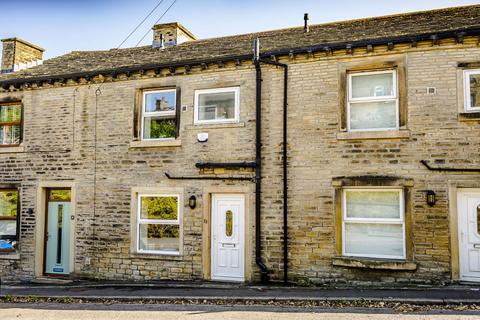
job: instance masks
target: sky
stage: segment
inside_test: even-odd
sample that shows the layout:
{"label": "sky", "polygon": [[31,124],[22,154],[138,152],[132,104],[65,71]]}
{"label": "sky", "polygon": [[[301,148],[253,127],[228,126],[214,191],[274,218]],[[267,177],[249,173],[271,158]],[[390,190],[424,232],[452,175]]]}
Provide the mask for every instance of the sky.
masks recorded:
{"label": "sky", "polygon": [[[161,0],[0,0],[0,39],[18,37],[45,48],[45,58],[55,57],[72,51],[85,50],[102,50],[118,47],[125,38]],[[200,39],[205,38],[284,28],[303,25],[303,13],[309,13],[309,23],[314,24],[374,16],[480,3],[480,1],[452,0],[293,0],[177,0],[160,21],[164,23],[177,21],[185,26]],[[150,32],[140,44],[149,45],[152,39],[151,28],[155,22],[175,0],[164,0],[158,8],[122,47],[134,47],[146,32]]]}

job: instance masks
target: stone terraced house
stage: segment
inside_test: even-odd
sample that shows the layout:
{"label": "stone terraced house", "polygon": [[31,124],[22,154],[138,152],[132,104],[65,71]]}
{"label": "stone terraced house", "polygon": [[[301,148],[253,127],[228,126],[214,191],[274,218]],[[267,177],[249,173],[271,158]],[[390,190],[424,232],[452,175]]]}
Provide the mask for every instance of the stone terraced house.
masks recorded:
{"label": "stone terraced house", "polygon": [[286,29],[200,40],[179,23],[156,24],[152,46],[71,53],[41,62],[43,49],[17,38],[4,39],[0,79],[0,275],[3,281],[24,281],[53,277],[135,281],[169,280],[282,281],[311,284],[406,286],[480,280],[480,5],[314,25]]}

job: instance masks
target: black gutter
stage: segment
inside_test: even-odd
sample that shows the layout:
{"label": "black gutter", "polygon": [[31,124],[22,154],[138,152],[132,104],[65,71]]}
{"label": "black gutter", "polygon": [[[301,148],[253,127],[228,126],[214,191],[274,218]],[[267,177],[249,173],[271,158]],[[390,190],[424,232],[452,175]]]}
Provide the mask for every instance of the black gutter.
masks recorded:
{"label": "black gutter", "polygon": [[172,176],[166,172],[165,171],[165,175],[168,179],[175,180],[231,180],[250,181],[254,181],[254,177],[232,177],[212,176]]}
{"label": "black gutter", "polygon": [[432,171],[437,171],[456,172],[480,172],[480,168],[459,168],[439,167],[432,167],[424,160],[419,161],[429,170]]}
{"label": "black gutter", "polygon": [[[290,49],[286,48],[264,52],[260,57],[267,58],[274,56],[278,56],[294,54],[310,53],[320,51],[329,52],[333,50],[352,48],[365,47],[368,45],[378,45],[408,43],[415,43],[419,41],[433,40],[435,41],[444,38],[456,38],[460,40],[467,36],[480,35],[480,28],[470,28],[468,29],[460,29],[448,31],[406,35],[354,41],[346,41],[326,43],[310,46],[299,47]],[[146,64],[116,68],[102,69],[93,71],[89,71],[56,75],[41,76],[26,78],[0,80],[0,87],[6,87],[12,85],[17,85],[47,81],[64,81],[67,79],[90,78],[100,75],[114,75],[122,73],[126,73],[174,67],[173,68],[206,64],[231,61],[248,60],[251,58],[251,54],[243,54],[241,55],[230,55],[207,59],[199,59],[185,60],[171,63],[155,64]]]}
{"label": "black gutter", "polygon": [[206,168],[255,168],[257,163],[253,162],[242,162],[232,163],[212,162],[199,162],[195,164],[196,167],[201,169]]}
{"label": "black gutter", "polygon": [[255,62],[256,78],[256,155],[255,184],[255,257],[256,255],[255,261],[260,269],[261,275],[261,283],[267,283],[269,279],[268,269],[264,263],[261,254],[262,250],[261,241],[261,218],[260,214],[261,210],[261,170],[262,166],[261,155],[261,87],[262,79],[260,63],[257,59]]}

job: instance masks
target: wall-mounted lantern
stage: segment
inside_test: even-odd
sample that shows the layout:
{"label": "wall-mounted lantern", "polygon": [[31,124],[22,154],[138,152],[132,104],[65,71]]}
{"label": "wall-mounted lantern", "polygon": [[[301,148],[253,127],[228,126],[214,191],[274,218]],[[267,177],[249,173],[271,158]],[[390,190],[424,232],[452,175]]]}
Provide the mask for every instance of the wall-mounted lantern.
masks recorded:
{"label": "wall-mounted lantern", "polygon": [[435,205],[436,201],[436,195],[434,191],[432,190],[426,190],[426,201],[429,206],[432,207]]}
{"label": "wall-mounted lantern", "polygon": [[188,204],[191,209],[195,209],[196,205],[196,199],[195,195],[191,195],[193,196],[190,196],[188,203]]}

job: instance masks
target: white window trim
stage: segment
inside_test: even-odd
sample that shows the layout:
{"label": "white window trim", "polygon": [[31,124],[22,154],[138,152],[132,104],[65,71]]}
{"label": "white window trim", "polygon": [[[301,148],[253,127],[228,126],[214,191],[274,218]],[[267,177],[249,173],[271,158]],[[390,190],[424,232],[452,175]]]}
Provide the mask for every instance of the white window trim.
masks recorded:
{"label": "white window trim", "polygon": [[[170,194],[148,193],[138,193],[137,196],[136,228],[136,250],[138,253],[151,254],[177,256],[181,255],[182,238],[181,233],[179,236],[179,251],[175,252],[173,251],[151,250],[146,250],[140,249],[140,224],[150,224],[173,225],[179,225],[179,230],[180,234],[182,231],[181,220],[182,222],[181,200],[181,195],[177,193]],[[167,220],[141,219],[141,200],[146,197],[177,197],[178,201],[177,202],[177,220]]]}
{"label": "white window trim", "polygon": [[[177,96],[176,89],[164,89],[160,90],[147,90],[142,93],[142,101],[141,124],[141,141],[155,141],[170,140],[174,140],[177,138],[161,138],[153,139],[144,137],[144,121],[146,117],[150,117],[175,116],[177,107],[176,102]],[[146,94],[160,93],[163,92],[173,92],[175,95],[175,111],[166,111],[146,112]]]}
{"label": "white window trim", "polygon": [[[239,122],[240,108],[240,87],[226,87],[224,88],[207,89],[199,90],[195,90],[194,103],[194,125],[206,124],[227,123],[235,123]],[[199,95],[203,94],[216,93],[222,93],[226,92],[235,92],[235,119],[217,120],[199,120],[198,118],[199,114],[198,110],[199,104]]]}
{"label": "white window trim", "polygon": [[[359,132],[378,131],[382,131],[399,130],[400,125],[399,118],[399,109],[398,88],[397,71],[392,69],[392,70],[377,71],[367,72],[357,72],[348,74],[348,87],[347,110],[347,130],[350,132]],[[350,118],[351,108],[351,104],[364,102],[379,102],[382,101],[396,101],[395,109],[396,107],[396,122],[395,127],[364,129],[351,129]],[[352,78],[356,76],[360,76],[380,74],[385,74],[389,73],[393,75],[393,83],[392,81],[393,91],[394,95],[376,97],[372,97],[352,98]]]}
{"label": "white window trim", "polygon": [[464,106],[465,112],[478,112],[480,111],[480,107],[471,107],[470,86],[470,75],[480,75],[480,69],[473,69],[469,70],[464,70],[464,99],[465,103]]}
{"label": "white window trim", "polygon": [[[406,241],[405,218],[405,202],[403,190],[398,188],[382,188],[372,187],[370,188],[344,188],[342,191],[342,255],[355,257],[374,258],[401,259],[406,259]],[[345,228],[346,223],[380,224],[381,224],[394,225],[392,224],[402,225],[403,245],[403,251],[402,256],[383,255],[367,254],[346,253]],[[358,191],[393,192],[391,191],[399,192],[400,218],[348,218],[346,211],[346,192],[354,192]]]}

